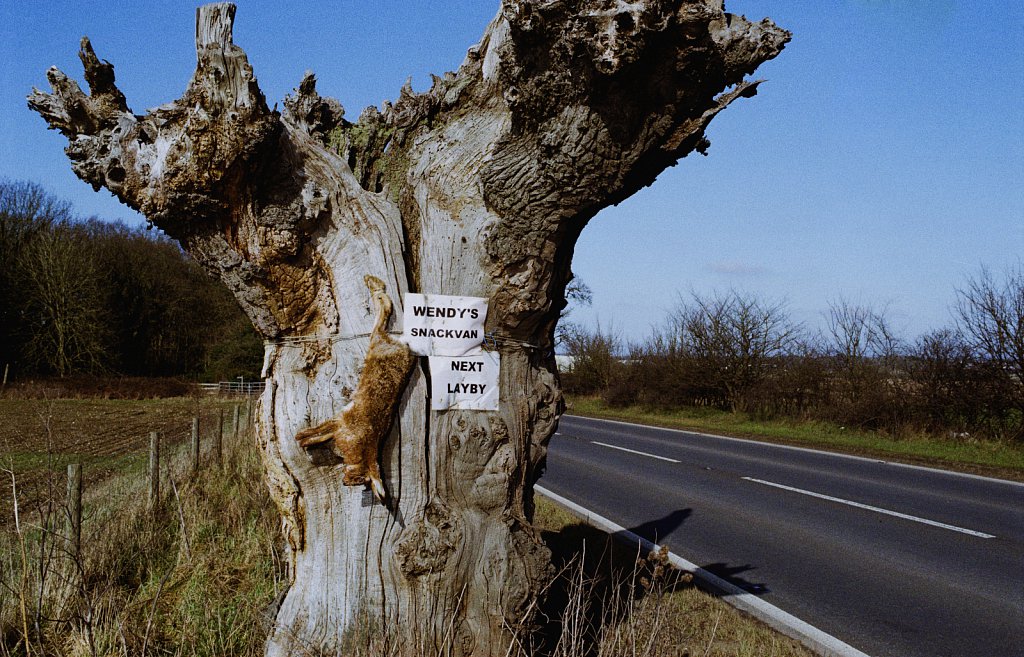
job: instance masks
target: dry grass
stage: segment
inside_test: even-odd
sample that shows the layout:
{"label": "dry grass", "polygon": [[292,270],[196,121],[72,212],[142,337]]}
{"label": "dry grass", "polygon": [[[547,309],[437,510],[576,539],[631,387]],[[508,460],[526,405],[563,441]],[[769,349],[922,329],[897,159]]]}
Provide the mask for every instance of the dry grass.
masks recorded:
{"label": "dry grass", "polygon": [[48,488],[44,499],[23,498],[17,488],[18,477],[8,465],[1,467],[14,499],[11,521],[0,531],[0,655],[108,656],[149,655],[261,655],[267,628],[262,616],[275,597],[282,578],[275,549],[278,519],[262,482],[260,462],[250,437],[226,438],[224,467],[209,466],[194,480],[187,475],[189,458],[183,444],[165,456],[171,465],[163,481],[164,498],[157,513],[147,507],[147,480],[139,471],[108,477],[88,487],[84,505],[82,552],[76,558],[66,537],[66,510],[61,489]]}
{"label": "dry grass", "polygon": [[552,594],[557,619],[554,623],[559,643],[553,654],[557,657],[587,655],[593,657],[811,657],[813,652],[693,585],[690,575],[672,568],[663,554],[640,555],[635,547],[631,548],[615,541],[607,534],[586,524],[551,502],[538,498],[535,520],[561,569]]}
{"label": "dry grass", "polygon": [[[146,481],[140,468],[92,482],[87,490],[81,555],[75,558],[66,536],[66,511],[58,474],[46,479],[52,484],[33,490],[38,499],[24,497],[10,458],[0,459],[4,486],[14,492],[9,523],[0,527],[0,657],[251,656],[262,655],[271,620],[269,611],[284,585],[277,516],[263,483],[261,465],[250,435],[232,441],[226,436],[224,468],[208,467],[195,479],[188,478],[188,457],[184,446],[168,455],[172,473],[161,485],[166,494],[160,511],[154,514],[146,506]],[[513,646],[509,657],[546,654],[555,657],[724,657],[755,656],[801,657],[813,654],[692,586],[687,575],[670,568],[662,556],[643,558],[546,501],[538,499],[537,522],[560,570],[541,607],[542,631]],[[372,641],[354,635],[350,657],[407,657],[394,647],[409,642],[369,623],[362,634],[375,637]],[[121,417],[121,402],[102,402],[113,406],[78,407],[77,423],[100,423],[102,417]],[[166,402],[143,402],[137,410],[147,415]],[[51,436],[47,444],[62,444],[63,436]],[[429,654],[449,655],[451,645]]]}

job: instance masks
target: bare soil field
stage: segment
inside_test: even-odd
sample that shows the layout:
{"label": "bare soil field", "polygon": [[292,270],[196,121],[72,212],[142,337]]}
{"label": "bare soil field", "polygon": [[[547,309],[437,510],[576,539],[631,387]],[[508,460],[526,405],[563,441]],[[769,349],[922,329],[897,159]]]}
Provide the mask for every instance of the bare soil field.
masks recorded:
{"label": "bare soil field", "polygon": [[0,470],[4,474],[2,485],[5,494],[0,495],[0,525],[9,519],[13,508],[12,481],[17,487],[18,501],[24,511],[51,493],[62,489],[67,463],[77,460],[83,464],[84,486],[88,486],[104,479],[114,472],[143,467],[148,455],[149,433],[155,431],[162,433],[162,449],[169,449],[188,440],[193,416],[200,415],[200,436],[207,440],[216,431],[220,410],[225,409],[225,432],[231,431],[231,402],[210,399],[182,398],[143,400],[77,399],[0,399]]}

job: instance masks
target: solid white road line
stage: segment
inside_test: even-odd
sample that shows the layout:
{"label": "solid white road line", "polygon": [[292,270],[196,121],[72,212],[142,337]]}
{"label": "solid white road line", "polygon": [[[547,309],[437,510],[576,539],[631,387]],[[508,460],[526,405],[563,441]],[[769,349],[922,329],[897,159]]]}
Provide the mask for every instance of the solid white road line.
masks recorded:
{"label": "solid white road line", "polygon": [[[679,569],[693,573],[694,579],[704,587],[722,596],[723,600],[734,607],[752,615],[776,630],[792,638],[825,657],[870,657],[868,655],[798,618],[669,551],[668,556],[669,562]],[[658,551],[661,547],[617,524],[539,485],[535,485],[533,490],[575,514],[590,524],[610,534],[615,538],[633,545],[640,544],[646,552]]]}
{"label": "solid white road line", "polygon": [[593,444],[602,446],[627,452],[673,463],[680,463],[681,461],[674,459],[626,448],[597,441],[589,441]]}
{"label": "solid white road line", "polygon": [[750,477],[743,477],[744,480],[769,486],[809,496],[887,515],[949,530],[987,539],[996,538],[996,536],[989,534],[898,512],[827,495]]}

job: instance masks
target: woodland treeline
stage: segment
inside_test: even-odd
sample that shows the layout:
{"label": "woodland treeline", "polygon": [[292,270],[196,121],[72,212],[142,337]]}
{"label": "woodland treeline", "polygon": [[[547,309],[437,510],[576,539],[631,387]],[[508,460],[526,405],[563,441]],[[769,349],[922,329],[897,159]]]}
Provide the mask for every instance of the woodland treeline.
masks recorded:
{"label": "woodland treeline", "polygon": [[116,223],[76,217],[71,207],[33,182],[0,180],[0,369],[7,367],[12,381],[39,376],[114,375],[218,380],[258,376],[262,357],[262,344],[230,293],[184,254],[177,243],[157,232]]}
{"label": "woodland treeline", "polygon": [[567,392],[599,395],[611,406],[637,405],[665,409],[707,407],[749,413],[762,419],[783,418],[826,421],[898,435],[910,430],[948,436],[1024,441],[1024,267],[1018,265],[999,274],[984,268],[958,288],[950,325],[908,341],[897,336],[885,310],[843,300],[830,304],[822,330],[812,332],[792,320],[785,305],[736,291],[714,295],[693,294],[682,299],[660,327],[641,343],[627,344],[612,331],[584,329],[572,324],[562,327],[562,350],[574,357],[572,369],[562,376]]}
{"label": "woodland treeline", "polygon": [[[908,341],[896,335],[886,310],[842,300],[830,304],[822,331],[810,331],[791,319],[785,305],[740,292],[683,297],[661,326],[639,343],[626,343],[613,331],[588,329],[564,320],[559,329],[561,350],[574,358],[572,368],[561,376],[567,393],[598,395],[610,405],[639,405],[667,409],[694,406],[746,412],[765,418],[819,419],[897,434],[908,430],[1024,441],[1024,265],[998,272],[982,269],[958,288],[950,325]],[[258,377],[263,353],[260,340],[228,291],[186,256],[174,241],[155,231],[75,216],[72,207],[34,183],[0,180],[0,364],[13,378],[91,374],[219,380]],[[578,281],[568,290],[571,301],[589,303],[591,291]]]}

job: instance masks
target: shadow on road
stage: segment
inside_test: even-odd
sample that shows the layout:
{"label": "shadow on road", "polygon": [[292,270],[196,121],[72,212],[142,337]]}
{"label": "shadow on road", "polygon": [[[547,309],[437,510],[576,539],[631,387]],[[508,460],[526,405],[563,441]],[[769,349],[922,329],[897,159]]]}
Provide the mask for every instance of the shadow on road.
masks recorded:
{"label": "shadow on road", "polygon": [[722,563],[714,563],[702,566],[703,569],[732,584],[740,588],[749,593],[756,595],[763,595],[771,592],[771,590],[766,584],[752,582],[738,575],[747,571],[756,570],[756,566],[749,565],[737,566],[732,566]]}
{"label": "shadow on road", "polygon": [[672,532],[683,524],[692,514],[692,509],[678,509],[661,518],[646,522],[631,528],[629,531],[653,542],[657,543],[669,536]]}
{"label": "shadow on road", "polygon": [[[661,518],[649,521],[633,527],[629,531],[655,543],[663,542],[692,515],[692,509],[678,509]],[[760,595],[769,594],[770,590],[765,583],[752,582],[738,575],[753,570],[757,567],[749,564],[734,566],[724,563],[713,563],[702,567],[707,571],[732,584],[752,594]]]}

